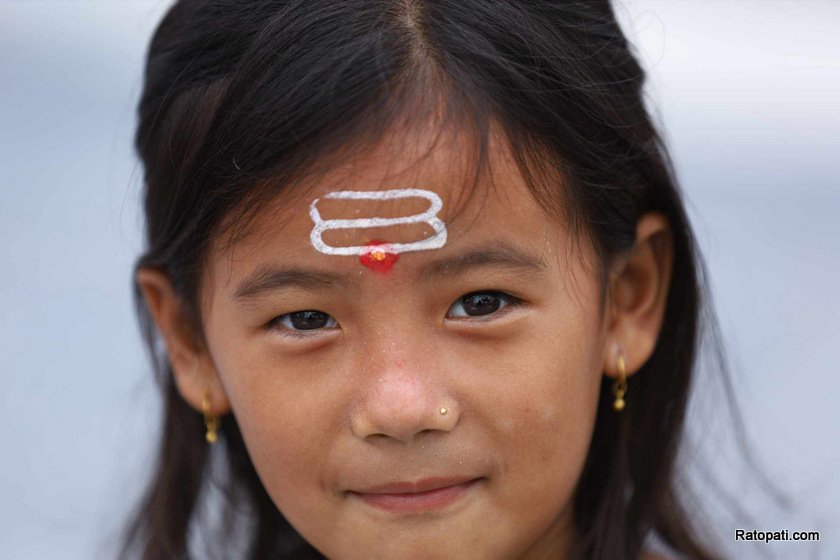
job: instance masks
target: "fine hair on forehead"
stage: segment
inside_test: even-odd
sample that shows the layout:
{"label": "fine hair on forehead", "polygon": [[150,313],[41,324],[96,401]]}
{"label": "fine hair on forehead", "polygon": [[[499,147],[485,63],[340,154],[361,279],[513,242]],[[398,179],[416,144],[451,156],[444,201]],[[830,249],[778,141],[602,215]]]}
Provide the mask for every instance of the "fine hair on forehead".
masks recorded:
{"label": "fine hair on forehead", "polygon": [[[424,58],[411,59],[411,64],[378,91],[362,90],[370,96],[365,106],[347,112],[352,116],[312,131],[305,146],[301,143],[281,159],[257,163],[252,158],[252,151],[243,147],[231,158],[231,164],[241,176],[229,184],[238,201],[230,206],[211,235],[214,248],[222,252],[248,236],[257,218],[269,210],[273,223],[280,223],[292,217],[284,208],[308,199],[328,174],[374,153],[381,148],[400,147],[398,169],[400,175],[424,164],[437,151],[447,152],[448,162],[457,172],[463,184],[451,186],[458,198],[448,200],[446,208],[447,227],[451,227],[461,220],[464,209],[473,202],[479,205],[479,212],[473,213],[473,221],[480,219],[480,209],[496,186],[493,153],[509,153],[535,200],[551,219],[559,224],[568,224],[574,240],[580,242],[585,225],[571,208],[565,194],[562,154],[514,122],[504,122],[492,99],[485,99],[477,87],[464,78],[464,83],[458,83],[441,69],[426,53]],[[347,184],[342,187],[358,190],[425,186],[398,181],[369,185]],[[326,84],[325,88],[343,89],[340,84]],[[412,140],[421,138],[423,144],[411,144]]]}
{"label": "fine hair on forehead", "polygon": [[[417,170],[425,165],[444,166],[455,179],[446,184],[446,220],[448,228],[460,222],[467,206],[472,203],[479,205],[467,227],[480,218],[481,209],[499,185],[494,168],[502,163],[500,155],[510,152],[524,161],[515,161],[518,170],[525,176],[527,184],[548,216],[559,223],[564,222],[566,206],[562,203],[549,203],[548,196],[562,197],[562,178],[557,172],[552,179],[535,177],[542,169],[534,170],[528,162],[534,157],[520,144],[515,151],[492,117],[473,108],[455,113],[450,109],[454,104],[445,98],[446,91],[426,90],[422,96],[415,95],[395,107],[394,112],[359,122],[359,129],[348,132],[343,144],[312,154],[309,161],[302,162],[295,176],[287,170],[283,177],[268,177],[248,191],[249,201],[231,209],[214,233],[217,250],[223,251],[248,236],[257,218],[267,214],[274,224],[283,224],[295,216],[288,208],[311,203],[315,191],[327,185],[334,190],[367,191],[429,187]],[[394,160],[387,162],[387,170],[382,178],[364,184],[348,178],[360,169],[360,161],[378,154],[384,149]],[[434,113],[428,111],[429,106],[439,103],[442,109]],[[337,169],[345,170],[346,174],[334,175]],[[445,192],[436,188],[436,194],[443,196]],[[514,205],[515,200],[504,200]]]}
{"label": "fine hair on forehead", "polygon": [[[615,416],[608,382],[602,385],[592,443],[573,503],[577,533],[576,558],[636,558],[651,531],[680,552],[696,558],[713,558],[692,529],[675,467],[700,334],[701,311],[706,317],[702,263],[666,150],[644,105],[644,74],[607,1],[413,0],[298,0],[247,2],[228,0],[179,0],[165,14],[149,45],[135,141],[144,172],[145,249],[135,265],[164,271],[184,305],[184,317],[203,344],[199,299],[202,272],[215,241],[227,245],[245,237],[263,211],[307,195],[322,176],[397,137],[409,137],[413,131],[430,130],[439,142],[462,138],[465,186],[450,218],[493,186],[491,149],[496,141],[505,143],[536,202],[578,241],[593,249],[604,303],[608,262],[634,248],[638,218],[653,210],[666,216],[673,236],[673,262],[662,330],[652,355],[633,378],[634,406]],[[302,558],[312,550],[276,509],[255,473],[233,414],[222,423],[219,438],[225,444],[208,453],[194,411],[179,394],[156,328],[135,280],[134,295],[137,313],[164,401],[160,455],[149,490],[129,529],[125,548],[140,547],[147,557],[183,557],[188,547],[186,535],[206,494],[201,483],[217,463],[228,469],[221,479],[224,515],[250,507],[249,558]]]}

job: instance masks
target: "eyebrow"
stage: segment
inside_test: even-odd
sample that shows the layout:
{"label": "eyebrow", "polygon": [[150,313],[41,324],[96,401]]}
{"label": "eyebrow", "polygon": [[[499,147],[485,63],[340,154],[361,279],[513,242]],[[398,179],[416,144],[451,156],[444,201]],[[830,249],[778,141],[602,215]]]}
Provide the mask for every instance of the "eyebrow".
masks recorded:
{"label": "eyebrow", "polygon": [[472,269],[479,268],[507,271],[532,273],[543,271],[547,268],[544,261],[504,241],[498,241],[485,247],[474,249],[458,255],[446,257],[429,262],[422,267],[419,275],[421,280],[428,280],[441,277],[454,277],[463,274]]}
{"label": "eyebrow", "polygon": [[[473,269],[497,270],[532,274],[546,270],[546,265],[544,261],[504,241],[497,241],[491,244],[456,255],[442,258],[428,262],[421,267],[418,276],[419,280],[426,281],[437,278],[450,278],[462,275]],[[264,265],[239,284],[234,292],[233,298],[237,301],[246,301],[273,291],[290,288],[296,288],[312,291],[341,288],[351,284],[357,284],[357,278],[321,269],[312,269],[283,265]]]}

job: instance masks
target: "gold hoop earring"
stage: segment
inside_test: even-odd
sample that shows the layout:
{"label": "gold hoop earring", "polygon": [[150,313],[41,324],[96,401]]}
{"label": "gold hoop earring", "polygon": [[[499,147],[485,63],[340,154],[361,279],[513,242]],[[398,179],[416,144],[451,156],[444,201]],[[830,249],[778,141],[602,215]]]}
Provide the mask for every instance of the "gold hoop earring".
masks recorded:
{"label": "gold hoop earring", "polygon": [[208,388],[204,390],[202,401],[202,408],[206,430],[205,438],[208,443],[215,444],[218,439],[217,431],[219,427],[220,422],[219,418],[215,415],[210,414],[210,398],[211,394]]}
{"label": "gold hoop earring", "polygon": [[624,396],[627,390],[626,371],[626,367],[622,353],[619,351],[617,358],[618,379],[615,380],[612,387],[613,393],[615,396],[614,409],[619,412],[624,409],[626,402],[625,404]]}

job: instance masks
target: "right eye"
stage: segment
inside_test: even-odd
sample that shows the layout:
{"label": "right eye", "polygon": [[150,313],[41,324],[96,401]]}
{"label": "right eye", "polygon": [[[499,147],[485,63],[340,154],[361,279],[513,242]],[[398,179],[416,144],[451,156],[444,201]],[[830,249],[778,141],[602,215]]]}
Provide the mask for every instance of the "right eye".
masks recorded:
{"label": "right eye", "polygon": [[329,314],[315,310],[304,310],[285,314],[272,319],[269,324],[269,327],[281,327],[292,332],[315,331],[336,327],[337,323]]}
{"label": "right eye", "polygon": [[509,294],[494,290],[488,290],[486,291],[474,292],[463,296],[454,303],[447,314],[457,318],[485,317],[493,316],[510,308],[520,304],[521,300]]}

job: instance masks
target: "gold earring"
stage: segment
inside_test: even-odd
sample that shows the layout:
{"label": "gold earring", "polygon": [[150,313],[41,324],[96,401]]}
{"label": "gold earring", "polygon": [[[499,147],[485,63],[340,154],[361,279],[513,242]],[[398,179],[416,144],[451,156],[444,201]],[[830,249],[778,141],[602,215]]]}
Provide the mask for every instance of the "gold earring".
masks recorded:
{"label": "gold earring", "polygon": [[614,381],[612,389],[615,396],[614,407],[616,411],[624,410],[625,404],[624,396],[627,390],[626,371],[625,363],[622,353],[619,351],[617,359],[618,378]]}
{"label": "gold earring", "polygon": [[212,444],[216,443],[218,438],[217,433],[219,426],[219,418],[215,415],[210,414],[210,398],[211,394],[209,389],[205,389],[203,395],[202,404],[202,408],[206,430],[205,438],[208,443]]}

